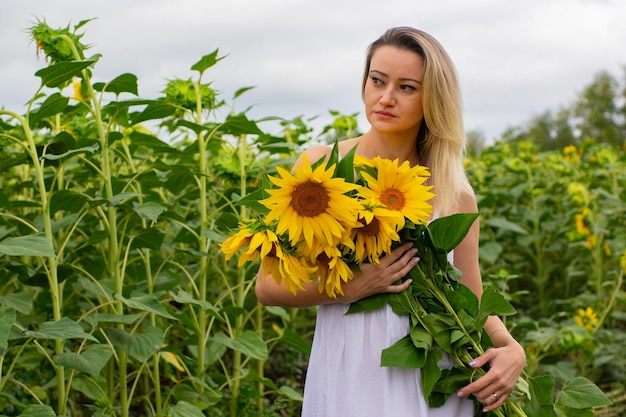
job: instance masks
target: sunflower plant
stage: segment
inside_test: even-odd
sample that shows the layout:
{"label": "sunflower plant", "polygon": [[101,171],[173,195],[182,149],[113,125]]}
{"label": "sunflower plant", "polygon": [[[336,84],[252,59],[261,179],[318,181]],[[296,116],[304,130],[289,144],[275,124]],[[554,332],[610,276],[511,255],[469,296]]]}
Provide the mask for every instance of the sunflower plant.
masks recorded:
{"label": "sunflower plant", "polygon": [[[317,282],[319,292],[335,298],[343,293],[342,284],[353,278],[361,263],[380,263],[380,258],[402,243],[412,241],[420,254],[420,261],[406,276],[413,281],[407,290],[399,294],[378,294],[351,304],[347,314],[375,310],[389,304],[396,314],[409,316],[410,326],[409,334],[381,352],[381,366],[397,366],[422,369],[422,382],[425,398],[432,407],[441,406],[451,394],[483,374],[484,370],[471,368],[466,364],[492,345],[483,327],[489,315],[508,316],[516,311],[503,296],[494,290],[487,288],[479,301],[473,292],[458,282],[462,275],[449,260],[448,255],[464,238],[477,217],[478,213],[461,213],[429,221],[434,211],[431,201],[435,194],[426,182],[430,174],[427,168],[381,158],[368,159],[354,154],[355,148],[340,158],[336,143],[328,159],[310,164],[305,154],[293,171],[277,167],[278,177],[269,176],[262,188],[242,199],[239,204],[254,206],[260,214],[255,218],[241,220],[237,231],[222,243],[221,250],[228,259],[240,251],[239,265],[260,259],[262,268],[294,295],[305,289],[304,283]],[[575,411],[579,416],[588,416],[594,406],[606,404],[606,398],[596,386],[585,378],[576,378],[553,399],[554,381],[549,377],[532,378],[520,377],[515,391],[503,406],[486,414],[498,416],[515,416],[558,417]],[[457,366],[450,369],[441,369],[438,364],[445,354],[453,359]]]}

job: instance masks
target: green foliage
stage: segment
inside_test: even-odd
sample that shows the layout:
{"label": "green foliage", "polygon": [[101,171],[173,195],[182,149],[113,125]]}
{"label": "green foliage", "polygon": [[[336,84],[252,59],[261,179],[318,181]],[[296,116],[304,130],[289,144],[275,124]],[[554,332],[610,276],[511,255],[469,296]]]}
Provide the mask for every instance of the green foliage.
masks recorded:
{"label": "green foliage", "polygon": [[[0,411],[6,416],[117,415],[252,416],[297,415],[313,327],[314,309],[261,308],[253,294],[257,264],[238,267],[236,258],[226,263],[217,246],[251,209],[240,200],[262,188],[262,179],[278,165],[290,165],[302,146],[316,138],[307,118],[277,119],[283,131],[276,135],[264,131],[261,123],[234,109],[211,84],[202,82],[202,76],[223,58],[214,50],[190,67],[191,75],[171,80],[157,99],[138,98],[138,78],[127,72],[108,80],[97,80],[98,55],[86,58],[87,45],[82,43],[84,21],[72,28],[53,29],[39,21],[30,32],[48,64],[35,74],[42,81],[23,113],[0,109],[0,312]],[[623,281],[624,237],[624,147],[601,144],[603,137],[580,141],[576,148],[543,153],[526,142],[494,145],[468,161],[468,171],[479,198],[481,214],[481,261],[487,285],[498,289],[521,313],[507,320],[528,351],[530,376],[549,374],[557,387],[572,393],[559,399],[564,408],[574,407],[576,395],[597,395],[580,385],[562,387],[565,382],[582,375],[600,386],[617,405],[601,408],[597,413],[619,412],[619,392],[623,392],[626,369],[621,349],[626,342]],[[358,134],[354,116],[330,112],[336,119],[318,138],[329,142]],[[430,353],[424,367],[436,374],[438,353]],[[448,391],[429,380],[426,389]],[[250,89],[246,86],[235,93],[233,100]],[[228,115],[220,116],[222,107],[229,107]]]}
{"label": "green foliage", "polygon": [[[282,377],[281,386],[263,375],[271,352],[283,343],[305,353],[310,343],[300,336],[298,314],[285,312],[278,315],[259,306],[252,293],[256,265],[237,268],[236,262],[226,263],[216,247],[249,209],[235,204],[240,197],[255,189],[280,158],[293,158],[299,150],[288,142],[303,144],[300,132],[289,132],[289,139],[269,135],[244,114],[233,110],[222,119],[215,111],[225,103],[211,85],[201,81],[203,74],[222,59],[215,50],[190,67],[197,77],[170,80],[159,98],[137,98],[137,77],[129,72],[104,82],[93,79],[98,57],[86,59],[78,28],[52,29],[41,21],[30,32],[50,64],[35,73],[42,80],[24,114],[0,110],[0,136],[4,142],[0,200],[0,250],[3,266],[0,270],[0,407],[6,415],[77,415],[89,410],[95,415],[268,415],[282,404],[293,409],[302,398],[294,379]],[[285,366],[302,363],[304,354],[285,351]],[[264,411],[271,398],[276,404]],[[238,90],[236,97],[250,89]]]}

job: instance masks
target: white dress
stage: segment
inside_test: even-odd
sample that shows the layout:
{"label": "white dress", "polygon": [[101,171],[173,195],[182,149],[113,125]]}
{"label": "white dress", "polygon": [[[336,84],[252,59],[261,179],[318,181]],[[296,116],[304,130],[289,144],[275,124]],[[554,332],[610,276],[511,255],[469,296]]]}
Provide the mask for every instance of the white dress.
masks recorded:
{"label": "white dress", "polygon": [[[408,316],[397,316],[388,305],[375,311],[344,315],[349,305],[343,304],[321,305],[318,310],[312,349],[305,382],[302,417],[472,417],[474,413],[473,401],[452,395],[441,408],[429,408],[423,396],[419,369],[380,366],[381,351],[408,334],[409,326]],[[451,367],[452,361],[446,355],[439,366]]]}

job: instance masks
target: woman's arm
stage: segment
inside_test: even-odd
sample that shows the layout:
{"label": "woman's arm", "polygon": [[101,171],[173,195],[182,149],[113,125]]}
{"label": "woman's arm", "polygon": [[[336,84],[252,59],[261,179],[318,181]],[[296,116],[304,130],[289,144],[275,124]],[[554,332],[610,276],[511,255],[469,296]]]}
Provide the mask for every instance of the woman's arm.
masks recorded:
{"label": "woman's arm", "polygon": [[287,290],[283,286],[276,283],[270,273],[266,274],[261,267],[258,273],[255,290],[258,300],[264,305],[274,305],[288,307],[304,307],[334,303],[352,303],[368,296],[380,293],[398,293],[405,290],[411,284],[410,280],[396,285],[397,281],[404,277],[418,261],[417,253],[410,242],[395,249],[389,254],[382,258],[379,265],[365,264],[361,265],[360,271],[355,272],[353,279],[341,285],[345,295],[340,295],[336,298],[330,297],[324,293],[320,294],[318,290],[318,284],[314,282],[304,284],[306,290],[298,290],[295,295]]}
{"label": "woman's arm", "polygon": [[[485,411],[489,411],[501,406],[514,388],[520,374],[525,367],[526,359],[525,352],[519,343],[513,338],[500,318],[491,315],[485,324],[484,328],[494,344],[494,348],[490,349],[483,355],[471,362],[470,366],[478,368],[489,363],[489,371],[482,377],[460,390],[459,396],[473,395],[480,401],[486,405]],[[479,264],[479,237],[480,231],[479,220],[475,221],[467,235],[454,251],[454,264],[462,273],[461,283],[468,287],[480,298],[483,292],[483,287]],[[471,213],[478,211],[476,199],[473,193],[467,193],[462,196],[459,212]]]}

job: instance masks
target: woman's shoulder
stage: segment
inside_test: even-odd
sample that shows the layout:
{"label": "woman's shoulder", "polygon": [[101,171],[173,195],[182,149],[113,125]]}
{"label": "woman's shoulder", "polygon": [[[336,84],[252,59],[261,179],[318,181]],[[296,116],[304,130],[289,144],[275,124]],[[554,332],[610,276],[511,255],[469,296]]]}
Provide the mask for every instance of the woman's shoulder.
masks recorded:
{"label": "woman's shoulder", "polygon": [[[306,155],[307,159],[310,164],[314,163],[320,159],[325,158],[331,153],[332,148],[327,145],[318,145],[307,148],[303,153],[303,155]],[[299,159],[300,160],[302,159],[302,155]]]}
{"label": "woman's shoulder", "polygon": [[[307,148],[303,153],[307,156],[309,163],[313,163],[317,161],[322,158],[328,157],[331,153],[333,145],[318,145]],[[344,155],[354,147],[358,144],[358,138],[352,138],[354,139],[349,139],[338,142],[339,152],[340,155]]]}
{"label": "woman's shoulder", "polygon": [[473,213],[478,212],[478,208],[476,196],[472,187],[468,184],[459,191],[456,201],[456,204],[448,210],[444,210],[441,214],[441,216],[445,216],[460,213]]}
{"label": "woman's shoulder", "polygon": [[464,187],[463,187],[459,194],[457,212],[461,213],[465,213],[478,212],[478,208],[476,196],[474,190],[469,183]]}

